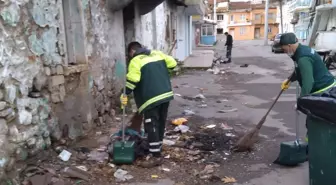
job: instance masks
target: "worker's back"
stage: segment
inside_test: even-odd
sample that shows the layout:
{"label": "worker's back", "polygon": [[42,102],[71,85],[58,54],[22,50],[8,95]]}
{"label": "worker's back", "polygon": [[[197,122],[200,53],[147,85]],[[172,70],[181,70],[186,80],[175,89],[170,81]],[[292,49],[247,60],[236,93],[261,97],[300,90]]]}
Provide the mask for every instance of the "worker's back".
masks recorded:
{"label": "worker's back", "polygon": [[[175,64],[170,64],[167,60],[167,56],[162,53],[163,52],[153,50],[153,51],[148,50],[143,48],[138,50],[133,58],[130,63],[129,71],[136,71],[130,74],[140,76],[140,81],[136,84],[136,88],[134,90],[134,94],[135,100],[140,112],[144,110],[155,106],[161,103],[169,101],[173,99],[173,95],[168,68],[169,65],[173,65],[174,68],[176,65],[176,61],[170,61]],[[133,77],[127,76],[131,78]]]}

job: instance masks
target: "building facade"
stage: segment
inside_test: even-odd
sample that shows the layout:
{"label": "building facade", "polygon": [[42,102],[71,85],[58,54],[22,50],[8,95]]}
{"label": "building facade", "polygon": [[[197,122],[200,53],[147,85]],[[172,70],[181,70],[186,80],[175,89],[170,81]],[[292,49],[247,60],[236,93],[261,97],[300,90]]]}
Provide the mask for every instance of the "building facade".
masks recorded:
{"label": "building facade", "polygon": [[[228,28],[229,32],[235,40],[246,40],[259,39],[264,38],[264,28],[265,22],[264,7],[265,9],[264,3],[257,4],[249,2],[229,2],[229,19]],[[279,24],[276,19],[278,12],[276,6],[270,6],[269,10],[268,21],[269,26],[267,35],[269,39],[278,33],[279,33]]]}

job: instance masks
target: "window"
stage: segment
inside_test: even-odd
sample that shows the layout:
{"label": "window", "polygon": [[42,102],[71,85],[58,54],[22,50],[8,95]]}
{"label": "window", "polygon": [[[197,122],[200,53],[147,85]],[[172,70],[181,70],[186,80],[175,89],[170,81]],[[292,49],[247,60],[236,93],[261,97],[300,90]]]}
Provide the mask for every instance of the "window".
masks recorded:
{"label": "window", "polygon": [[224,16],[222,15],[217,15],[217,20],[223,20],[224,18]]}
{"label": "window", "polygon": [[272,28],[270,27],[268,27],[268,33],[272,33]]}
{"label": "window", "polygon": [[233,22],[234,20],[234,15],[231,15],[230,17],[230,21]]}
{"label": "window", "polygon": [[246,27],[241,27],[240,30],[240,35],[245,35],[246,31]]}
{"label": "window", "polygon": [[242,21],[246,21],[246,15],[245,14],[241,14],[240,19]]}
{"label": "window", "polygon": [[261,19],[261,15],[259,14],[255,14],[255,20],[260,20]]}
{"label": "window", "polygon": [[268,19],[275,19],[275,14],[273,13],[269,13],[268,15]]}
{"label": "window", "polygon": [[214,26],[212,25],[202,25],[202,31],[201,35],[204,36],[210,36],[214,35]]}

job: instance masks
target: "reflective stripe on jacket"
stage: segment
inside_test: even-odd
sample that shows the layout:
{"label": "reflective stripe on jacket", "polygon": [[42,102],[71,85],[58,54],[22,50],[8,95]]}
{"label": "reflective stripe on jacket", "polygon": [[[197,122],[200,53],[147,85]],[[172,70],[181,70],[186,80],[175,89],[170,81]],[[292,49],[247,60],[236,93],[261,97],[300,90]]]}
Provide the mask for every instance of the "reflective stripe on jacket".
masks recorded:
{"label": "reflective stripe on jacket", "polygon": [[145,49],[139,49],[131,60],[128,69],[126,86],[128,94],[133,92],[136,104],[140,113],[151,108],[156,106],[162,103],[172,100],[174,95],[171,86],[169,71],[170,70],[176,67],[177,63],[174,58],[165,54],[160,51],[152,51]]}

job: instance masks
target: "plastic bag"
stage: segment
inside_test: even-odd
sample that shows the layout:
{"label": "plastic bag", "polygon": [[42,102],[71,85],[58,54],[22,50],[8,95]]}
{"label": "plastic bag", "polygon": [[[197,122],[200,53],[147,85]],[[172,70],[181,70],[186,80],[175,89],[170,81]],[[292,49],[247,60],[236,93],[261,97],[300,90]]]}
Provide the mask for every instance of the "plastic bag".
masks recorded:
{"label": "plastic bag", "polygon": [[313,94],[305,96],[298,98],[297,102],[297,106],[298,110],[310,116],[326,121],[333,123],[336,123],[336,113],[335,115],[336,109],[336,87],[333,87],[321,93]]}

